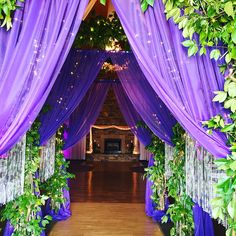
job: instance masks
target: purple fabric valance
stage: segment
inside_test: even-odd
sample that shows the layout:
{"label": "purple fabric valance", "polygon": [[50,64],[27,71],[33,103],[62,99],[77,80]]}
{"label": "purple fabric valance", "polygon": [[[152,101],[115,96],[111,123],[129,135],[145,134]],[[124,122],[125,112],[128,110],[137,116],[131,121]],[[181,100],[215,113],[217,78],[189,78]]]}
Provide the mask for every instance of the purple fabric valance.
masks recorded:
{"label": "purple fabric valance", "polygon": [[41,120],[42,124],[40,128],[40,143],[42,144],[50,138],[57,130],[69,117],[79,104],[82,100],[95,79],[100,70],[103,63],[107,56],[105,52],[97,51],[83,51],[72,49],[67,59],[53,88],[45,104],[50,106],[50,110],[46,114],[42,115]]}
{"label": "purple fabric valance", "polygon": [[217,157],[224,157],[228,154],[229,150],[226,144],[226,140],[225,136],[215,132],[211,136],[207,134],[206,130],[202,128],[201,121],[207,120],[219,113],[225,116],[225,112],[218,104],[211,102],[214,96],[213,92],[223,88],[224,79],[214,61],[210,60],[208,55],[200,57],[199,55],[189,58],[187,56],[187,50],[182,45],[181,31],[171,21],[167,22],[162,1],[155,1],[154,8],[150,7],[144,14],[141,9],[139,0],[130,0],[126,1],[118,0],[113,0],[113,4],[130,43],[133,51],[142,71],[155,92],[166,105],[175,117],[188,133],[210,152]]}
{"label": "purple fabric valance", "polygon": [[63,64],[77,32],[82,19],[83,14],[87,5],[88,0],[73,0],[53,1],[42,0],[38,1],[26,1],[23,3],[17,2],[22,8],[16,10],[13,20],[13,28],[7,32],[5,28],[0,28],[0,39],[1,43],[0,50],[0,105],[1,109],[0,114],[0,155],[8,151],[21,137],[30,127],[37,116],[45,101],[52,87]]}

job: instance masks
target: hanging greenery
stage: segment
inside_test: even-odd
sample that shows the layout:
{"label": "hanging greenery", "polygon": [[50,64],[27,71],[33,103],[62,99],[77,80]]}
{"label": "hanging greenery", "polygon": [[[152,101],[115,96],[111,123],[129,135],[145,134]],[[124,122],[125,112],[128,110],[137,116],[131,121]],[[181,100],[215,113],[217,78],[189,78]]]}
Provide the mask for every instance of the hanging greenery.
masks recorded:
{"label": "hanging greenery", "polygon": [[163,210],[165,209],[166,189],[165,166],[165,153],[164,142],[154,135],[153,136],[152,141],[150,145],[145,148],[152,153],[153,153],[154,163],[154,165],[147,168],[145,168],[145,176],[153,183],[152,188],[152,194],[151,198],[155,204],[157,210]]}
{"label": "hanging greenery", "polygon": [[219,131],[226,134],[232,153],[228,155],[226,159],[216,159],[215,162],[220,170],[224,170],[227,176],[226,178],[220,180],[218,184],[215,186],[215,190],[218,196],[217,198],[213,199],[212,203],[213,209],[213,218],[219,218],[224,221],[226,217],[228,225],[227,235],[232,235],[236,230],[236,166],[236,111],[235,107],[236,87],[235,77],[232,75],[227,77],[225,82],[224,91],[217,91],[215,97],[213,101],[222,103],[225,108],[229,108],[232,112],[226,117],[222,117],[221,115],[217,115],[208,121],[202,123],[208,128],[210,133],[214,130],[218,130]]}
{"label": "hanging greenery", "polygon": [[82,22],[78,33],[74,42],[74,47],[81,49],[89,49],[112,50],[128,50],[130,49],[127,38],[121,25],[119,19],[115,13],[112,13],[108,18],[101,16],[92,15]]}
{"label": "hanging greenery", "polygon": [[[236,58],[236,23],[235,19],[236,7],[236,2],[224,0],[225,1],[211,0],[163,0],[165,7],[165,11],[167,19],[172,17],[175,23],[178,24],[179,28],[183,30],[183,37],[188,39],[182,43],[186,47],[188,47],[188,55],[190,56],[194,55],[199,51],[200,55],[206,54],[206,47],[214,47],[209,56],[217,60],[224,57],[227,64],[234,61]],[[195,32],[199,36],[198,40],[193,37]],[[225,70],[225,65],[221,67]],[[235,67],[233,62],[233,67]]]}
{"label": "hanging greenery", "polygon": [[67,199],[63,196],[63,190],[66,189],[68,190],[67,179],[72,178],[75,176],[66,171],[67,170],[69,166],[69,162],[66,162],[62,151],[63,143],[63,127],[62,127],[58,130],[56,138],[56,150],[55,165],[54,174],[45,182],[40,184],[40,188],[50,199],[50,201],[51,209],[55,211],[56,213],[60,209],[61,205],[65,203]]}
{"label": "hanging greenery", "polygon": [[[228,68],[230,73],[225,77],[224,91],[216,91],[213,101],[221,103],[226,109],[230,109],[228,117],[224,117],[217,115],[208,121],[202,123],[208,128],[209,135],[215,130],[225,133],[228,139],[228,144],[232,152],[226,159],[217,159],[215,162],[219,169],[225,171],[227,177],[219,181],[215,188],[218,197],[212,200],[213,214],[213,218],[219,218],[223,221],[226,219],[228,223],[227,235],[230,236],[236,233],[236,127],[236,78],[235,73],[236,68],[235,64],[236,56],[236,23],[235,19],[236,7],[236,2],[229,0],[222,1],[212,0],[204,0],[206,1],[196,0],[192,1],[188,0],[164,0],[165,8],[167,19],[172,17],[174,21],[179,27],[179,29],[183,29],[183,36],[188,39],[183,42],[183,46],[188,47],[188,55],[191,56],[199,52],[200,55],[206,54],[206,47],[213,47],[210,54],[210,58],[216,60],[224,58],[225,64],[219,65],[222,73]],[[194,39],[194,34],[198,35],[198,40]]]}
{"label": "hanging greenery", "polygon": [[162,218],[162,222],[168,222],[168,214],[171,220],[174,224],[169,235],[173,236],[184,235],[188,236],[193,235],[194,228],[193,215],[192,211],[193,203],[190,197],[186,193],[186,186],[185,163],[185,133],[181,126],[178,124],[173,127],[173,133],[174,133],[172,141],[174,145],[174,155],[173,160],[169,161],[168,165],[169,164],[172,174],[167,181],[167,187],[168,197],[170,197],[174,200],[174,204],[170,204],[165,216]]}
{"label": "hanging greenery", "polygon": [[38,131],[40,123],[37,121],[35,121],[30,129],[27,133],[26,138],[26,150],[25,173],[24,194],[18,198],[10,202],[5,205],[1,214],[3,221],[10,221],[10,223],[14,228],[13,236],[21,236],[40,235],[47,225],[52,218],[49,216],[42,217],[40,213],[41,211],[41,207],[45,205],[45,201],[49,198],[45,195],[40,195],[39,184],[39,179],[37,173],[39,167],[40,161],[39,150],[40,152],[39,141],[39,135]]}

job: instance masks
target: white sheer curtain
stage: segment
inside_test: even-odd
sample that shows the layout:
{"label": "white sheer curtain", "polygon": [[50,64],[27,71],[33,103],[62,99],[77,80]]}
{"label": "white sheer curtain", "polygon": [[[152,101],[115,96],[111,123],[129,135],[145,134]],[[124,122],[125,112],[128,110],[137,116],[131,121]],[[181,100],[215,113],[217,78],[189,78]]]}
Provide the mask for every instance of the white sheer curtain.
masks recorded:
{"label": "white sheer curtain", "polygon": [[86,136],[84,136],[79,142],[72,147],[72,150],[71,155],[69,159],[78,160],[85,160],[86,156]]}
{"label": "white sheer curtain", "polygon": [[152,154],[152,153],[146,150],[144,145],[140,142],[139,141],[140,151],[140,158],[138,159],[143,160],[149,160],[149,159]]}

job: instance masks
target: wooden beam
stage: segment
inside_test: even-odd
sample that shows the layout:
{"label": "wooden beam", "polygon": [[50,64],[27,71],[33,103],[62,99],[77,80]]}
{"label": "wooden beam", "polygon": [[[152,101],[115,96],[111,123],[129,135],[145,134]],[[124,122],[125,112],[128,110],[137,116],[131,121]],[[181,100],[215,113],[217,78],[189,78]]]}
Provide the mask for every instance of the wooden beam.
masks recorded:
{"label": "wooden beam", "polygon": [[84,21],[94,6],[97,0],[90,0],[90,1],[85,11],[83,18]]}

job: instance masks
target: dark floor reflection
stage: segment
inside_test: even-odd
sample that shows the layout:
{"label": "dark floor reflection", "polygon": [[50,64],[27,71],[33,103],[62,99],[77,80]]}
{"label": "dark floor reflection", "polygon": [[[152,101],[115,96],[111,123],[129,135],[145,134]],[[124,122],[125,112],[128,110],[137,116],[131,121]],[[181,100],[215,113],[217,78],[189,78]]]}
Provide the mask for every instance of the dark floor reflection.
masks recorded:
{"label": "dark floor reflection", "polygon": [[70,171],[76,175],[75,179],[70,180],[70,194],[72,202],[109,202],[132,203],[143,203],[145,194],[145,182],[143,179],[143,168],[141,163],[137,162],[91,162],[71,161],[70,167]]}

